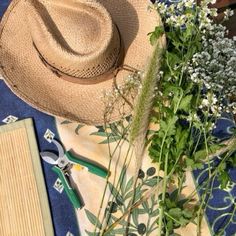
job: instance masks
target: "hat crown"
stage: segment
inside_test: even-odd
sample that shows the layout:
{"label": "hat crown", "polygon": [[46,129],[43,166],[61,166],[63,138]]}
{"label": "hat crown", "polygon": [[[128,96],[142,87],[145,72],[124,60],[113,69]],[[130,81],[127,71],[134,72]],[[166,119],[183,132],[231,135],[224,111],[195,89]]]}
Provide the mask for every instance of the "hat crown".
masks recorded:
{"label": "hat crown", "polygon": [[117,28],[114,24],[110,15],[103,5],[95,1],[82,0],[78,1],[66,0],[68,1],[58,0],[44,0],[40,1],[36,0],[31,0],[26,2],[28,10],[28,22],[33,43],[44,62],[52,68],[63,75],[70,76],[86,81],[86,79],[95,79],[100,76],[115,68],[120,55],[121,45],[121,39]]}

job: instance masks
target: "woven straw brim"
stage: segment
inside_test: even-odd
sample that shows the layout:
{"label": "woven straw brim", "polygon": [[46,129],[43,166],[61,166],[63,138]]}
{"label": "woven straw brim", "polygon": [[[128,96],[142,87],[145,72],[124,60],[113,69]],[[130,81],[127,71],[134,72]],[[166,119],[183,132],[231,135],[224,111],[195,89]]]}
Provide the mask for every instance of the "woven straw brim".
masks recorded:
{"label": "woven straw brim", "polygon": [[[101,98],[105,91],[112,91],[113,80],[111,80],[91,85],[84,85],[68,82],[59,78],[43,65],[33,45],[29,29],[25,15],[24,0],[13,0],[5,14],[2,20],[0,28],[0,58],[1,70],[6,82],[13,92],[25,101],[34,107],[46,113],[70,120],[86,124],[99,125],[104,123],[104,113],[105,107]],[[153,30],[160,20],[156,12],[149,12],[147,8],[149,1],[143,0],[99,0],[110,13],[121,34],[125,49],[125,55],[124,64],[131,66],[135,68],[144,69],[153,49],[149,42],[147,34]],[[123,78],[127,76],[128,72],[123,70],[118,73],[117,78],[118,85],[123,83]],[[111,116],[111,121],[119,120],[121,114],[115,109]],[[130,114],[131,110],[129,106],[125,106],[123,114]],[[53,19],[61,17],[54,12],[51,12]]]}

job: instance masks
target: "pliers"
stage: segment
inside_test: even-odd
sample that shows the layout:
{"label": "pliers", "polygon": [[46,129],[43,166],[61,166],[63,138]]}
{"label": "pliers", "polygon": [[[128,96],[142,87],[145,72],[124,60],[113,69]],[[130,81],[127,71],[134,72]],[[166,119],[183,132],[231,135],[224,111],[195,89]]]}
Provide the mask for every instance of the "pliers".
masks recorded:
{"label": "pliers", "polygon": [[65,191],[68,197],[73,205],[76,209],[81,208],[82,208],[83,204],[76,190],[71,187],[67,178],[68,173],[69,175],[69,170],[71,169],[73,165],[78,165],[82,167],[83,168],[85,168],[90,172],[101,177],[106,178],[109,174],[109,172],[104,168],[96,164],[80,158],[73,156],[73,154],[69,151],[64,151],[64,149],[62,145],[57,141],[53,139],[52,142],[53,143],[57,146],[58,151],[58,155],[57,155],[52,152],[41,152],[40,154],[43,160],[50,164],[54,165],[52,168],[53,171],[56,172],[63,185]]}

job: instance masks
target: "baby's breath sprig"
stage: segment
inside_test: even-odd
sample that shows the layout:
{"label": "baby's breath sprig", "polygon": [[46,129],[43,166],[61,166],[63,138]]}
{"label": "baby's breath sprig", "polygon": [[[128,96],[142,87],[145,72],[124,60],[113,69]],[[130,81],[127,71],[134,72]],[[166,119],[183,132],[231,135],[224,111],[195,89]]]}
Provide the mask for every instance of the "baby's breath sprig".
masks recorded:
{"label": "baby's breath sprig", "polygon": [[[209,92],[213,93],[214,99],[214,103],[213,112],[218,110],[218,114],[224,112],[231,112],[236,114],[236,100],[235,96],[236,86],[236,38],[233,39],[227,38],[227,31],[225,26],[213,24],[212,29],[202,36],[202,50],[194,55],[192,59],[187,68],[187,70],[192,81],[196,83],[203,83],[205,87],[205,94],[209,93]],[[205,103],[207,98],[205,98],[204,101]]]}
{"label": "baby's breath sprig", "polygon": [[124,109],[124,105],[128,106],[133,107],[136,95],[139,94],[140,91],[142,87],[142,80],[144,75],[144,71],[134,71],[134,72],[125,77],[123,83],[119,85],[113,85],[112,91],[108,91],[104,90],[103,95],[100,99],[103,101],[105,108],[104,116],[106,124],[107,123],[109,123],[110,117],[113,113],[114,109],[120,113],[121,119],[125,119]]}

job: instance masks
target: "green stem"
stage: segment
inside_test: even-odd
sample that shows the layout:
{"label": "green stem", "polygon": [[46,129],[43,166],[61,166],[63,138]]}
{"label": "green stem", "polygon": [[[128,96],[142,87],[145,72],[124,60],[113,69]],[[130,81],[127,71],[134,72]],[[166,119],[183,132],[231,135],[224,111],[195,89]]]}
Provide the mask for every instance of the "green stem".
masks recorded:
{"label": "green stem", "polygon": [[180,195],[183,187],[183,183],[185,179],[185,175],[182,175],[180,178],[178,189],[178,197]]}
{"label": "green stem", "polygon": [[[233,153],[233,150],[235,150],[235,146],[232,145],[232,149],[230,149],[230,150],[222,160],[220,163],[213,172],[214,173],[211,173],[207,181],[202,185],[198,185],[195,191],[196,193],[200,186],[202,188],[206,188],[206,189],[200,200],[201,204],[197,214],[197,235],[200,235],[201,225],[202,213],[204,209],[207,205],[209,200],[209,197],[212,191],[213,185],[213,179],[217,176],[218,172],[221,168],[221,167],[225,162],[228,157]],[[211,188],[209,188],[210,182],[211,184]],[[190,199],[192,199],[192,197],[187,197]],[[236,144],[234,143],[233,143],[234,145]],[[186,201],[185,205],[187,203]]]}
{"label": "green stem", "polygon": [[197,193],[197,192],[199,189],[204,187],[207,186],[210,181],[218,174],[219,170],[221,170],[222,165],[223,165],[228,157],[232,155],[231,154],[236,150],[236,143],[232,143],[235,145],[233,146],[232,144],[232,149],[228,151],[228,152],[225,156],[220,162],[219,164],[211,174],[211,178],[207,178],[209,179],[201,185],[196,186],[195,190],[190,193],[187,198],[189,199],[185,204],[189,202]]}
{"label": "green stem", "polygon": [[209,152],[207,139],[206,135],[206,131],[207,130],[203,129],[204,139],[205,144],[205,148],[207,156],[208,173],[210,179],[211,177],[211,172],[210,165]]}
{"label": "green stem", "polygon": [[[125,142],[125,140],[120,139],[117,143],[113,151],[111,151],[110,141],[109,143],[110,136],[108,132],[106,132],[108,141],[108,145],[109,159],[108,169],[110,172],[111,168],[111,163],[114,156],[114,155],[119,147],[123,146],[123,145]],[[105,199],[105,197],[108,185],[109,179],[109,175],[106,180],[105,188],[104,189],[101,203],[99,209],[99,211],[97,217],[99,219]],[[125,136],[128,132],[129,128],[130,125],[124,129],[123,133]],[[106,214],[104,214],[101,223],[103,224],[104,221],[106,217]],[[108,126],[106,122],[104,122],[105,126],[105,130],[109,129],[108,128]],[[97,222],[94,229],[94,233],[96,233],[97,227]]]}
{"label": "green stem", "polygon": [[164,214],[164,207],[163,205],[165,201],[166,191],[167,187],[168,175],[168,156],[169,158],[168,153],[169,155],[168,151],[165,156],[165,160],[164,175],[163,179],[162,196],[162,203],[160,207],[160,211],[158,223],[158,234],[156,235],[161,236],[162,230],[162,226]]}

